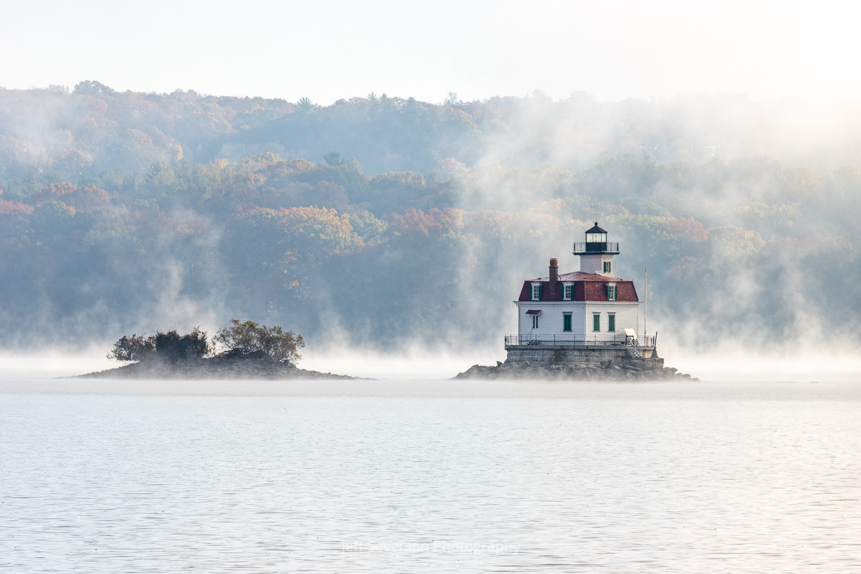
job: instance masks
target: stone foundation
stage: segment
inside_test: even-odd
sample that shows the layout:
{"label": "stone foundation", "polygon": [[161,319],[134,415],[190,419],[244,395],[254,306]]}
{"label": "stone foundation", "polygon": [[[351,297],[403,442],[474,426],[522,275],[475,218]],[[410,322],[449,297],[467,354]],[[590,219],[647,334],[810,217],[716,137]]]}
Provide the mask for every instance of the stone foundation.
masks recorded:
{"label": "stone foundation", "polygon": [[645,363],[655,361],[654,367],[658,368],[658,360],[661,369],[664,361],[659,358],[654,347],[598,346],[590,346],[514,345],[506,346],[507,354],[506,364],[528,363],[532,365],[566,365],[599,366],[609,363],[620,364],[625,361],[634,359],[628,349],[635,349],[640,356],[639,360]]}

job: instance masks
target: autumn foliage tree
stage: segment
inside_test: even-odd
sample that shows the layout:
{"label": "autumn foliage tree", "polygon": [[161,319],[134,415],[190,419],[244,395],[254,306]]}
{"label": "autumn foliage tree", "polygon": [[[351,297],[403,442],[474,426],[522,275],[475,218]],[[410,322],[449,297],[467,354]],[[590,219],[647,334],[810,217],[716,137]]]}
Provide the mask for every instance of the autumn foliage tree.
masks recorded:
{"label": "autumn foliage tree", "polygon": [[261,351],[273,360],[294,363],[301,359],[297,349],[305,347],[303,336],[290,331],[286,332],[279,326],[268,327],[249,320],[243,322],[233,319],[229,328],[220,329],[214,338],[214,342],[223,345],[230,351],[247,355]]}

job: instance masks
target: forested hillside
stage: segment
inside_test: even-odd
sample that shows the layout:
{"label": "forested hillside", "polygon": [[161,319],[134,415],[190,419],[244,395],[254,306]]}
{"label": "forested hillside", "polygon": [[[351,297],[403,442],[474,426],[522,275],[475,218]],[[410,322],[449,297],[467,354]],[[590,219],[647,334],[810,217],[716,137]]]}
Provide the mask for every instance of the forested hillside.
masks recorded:
{"label": "forested hillside", "polygon": [[756,104],[742,102],[731,109],[715,101],[694,119],[679,112],[690,103],[642,102],[600,103],[580,94],[560,103],[538,96],[436,104],[372,95],[321,107],[308,102],[202,96],[190,91],[171,94],[118,93],[93,81],[74,88],[0,92],[0,346],[14,349],[37,343],[76,345],[112,339],[133,330],[218,325],[235,316],[284,325],[316,344],[334,340],[389,349],[415,343],[453,347],[498,341],[515,326],[512,302],[524,277],[545,274],[549,257],[559,257],[563,272],[577,267],[570,247],[596,219],[622,244],[618,273],[641,282],[643,267],[650,268],[650,326],[679,331],[685,344],[704,345],[724,339],[770,347],[801,340],[857,342],[861,305],[861,273],[856,256],[861,243],[861,138],[851,125],[828,137],[786,142],[774,129],[781,110],[765,109],[756,126],[740,127],[738,118],[755,115]]}

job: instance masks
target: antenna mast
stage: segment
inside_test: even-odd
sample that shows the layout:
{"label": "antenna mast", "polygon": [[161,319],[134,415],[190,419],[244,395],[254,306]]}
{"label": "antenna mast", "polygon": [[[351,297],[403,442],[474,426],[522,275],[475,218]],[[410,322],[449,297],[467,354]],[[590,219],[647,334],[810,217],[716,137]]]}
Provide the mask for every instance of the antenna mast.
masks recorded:
{"label": "antenna mast", "polygon": [[647,322],[648,288],[647,270],[648,269],[644,268],[644,282],[645,286],[644,305],[644,344],[646,344],[647,332]]}

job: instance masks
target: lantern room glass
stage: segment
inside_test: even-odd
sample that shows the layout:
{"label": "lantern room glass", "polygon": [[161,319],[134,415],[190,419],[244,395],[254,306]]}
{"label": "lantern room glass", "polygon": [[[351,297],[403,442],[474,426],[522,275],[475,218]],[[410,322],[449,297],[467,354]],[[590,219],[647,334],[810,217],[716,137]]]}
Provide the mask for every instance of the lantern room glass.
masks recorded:
{"label": "lantern room glass", "polygon": [[586,243],[607,243],[607,233],[586,233]]}

